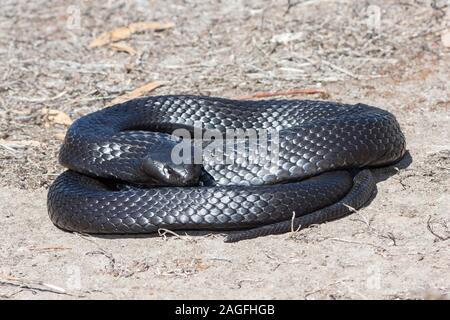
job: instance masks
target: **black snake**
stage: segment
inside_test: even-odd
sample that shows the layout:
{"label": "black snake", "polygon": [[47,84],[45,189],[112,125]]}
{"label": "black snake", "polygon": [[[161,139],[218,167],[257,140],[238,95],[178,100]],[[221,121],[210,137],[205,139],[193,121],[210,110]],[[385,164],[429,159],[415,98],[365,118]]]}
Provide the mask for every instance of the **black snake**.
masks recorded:
{"label": "black snake", "polygon": [[[346,104],[307,100],[271,100],[247,101],[195,96],[155,96],[131,100],[87,115],[74,122],[67,132],[59,157],[60,163],[70,169],[55,179],[48,193],[48,208],[50,217],[54,224],[65,230],[88,233],[153,233],[161,228],[173,230],[241,230],[227,235],[226,241],[231,242],[263,235],[286,232],[292,229],[341,217],[364,205],[374,193],[376,186],[369,168],[388,165],[399,161],[405,153],[405,139],[394,116],[387,111],[363,104]],[[235,161],[221,162],[213,157],[205,157],[199,162],[176,163],[172,158],[174,148],[188,142],[189,159],[193,160],[199,141],[177,138],[170,134],[177,128],[192,134],[200,127],[203,140],[199,142],[202,148],[212,141],[230,142],[227,129],[256,129],[273,133],[274,138],[257,140],[256,147],[265,142],[270,146],[267,150],[276,152],[276,161],[256,155],[239,158],[236,149],[223,149],[221,156],[234,157]],[[234,147],[241,145],[246,153],[250,150],[248,140],[235,139],[230,144]],[[204,138],[208,130],[220,135],[213,138]]]}

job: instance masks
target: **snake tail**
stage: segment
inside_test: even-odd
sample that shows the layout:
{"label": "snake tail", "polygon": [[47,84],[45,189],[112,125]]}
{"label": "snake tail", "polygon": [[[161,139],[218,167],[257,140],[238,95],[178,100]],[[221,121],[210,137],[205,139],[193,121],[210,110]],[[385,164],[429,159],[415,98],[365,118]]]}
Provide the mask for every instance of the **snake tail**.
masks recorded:
{"label": "snake tail", "polygon": [[366,169],[356,174],[353,180],[354,183],[352,188],[343,199],[331,205],[313,212],[293,219],[280,222],[229,234],[225,237],[224,241],[230,243],[259,237],[274,234],[281,234],[298,230],[301,228],[340,218],[350,214],[364,206],[371,198],[376,191],[376,183],[370,170]]}

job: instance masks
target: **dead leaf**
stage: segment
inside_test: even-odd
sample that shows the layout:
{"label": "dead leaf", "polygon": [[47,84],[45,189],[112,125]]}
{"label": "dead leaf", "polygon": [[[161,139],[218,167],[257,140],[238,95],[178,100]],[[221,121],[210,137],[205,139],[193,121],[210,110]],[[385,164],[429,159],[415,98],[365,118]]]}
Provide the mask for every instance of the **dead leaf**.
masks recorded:
{"label": "dead leaf", "polygon": [[194,265],[194,269],[198,271],[205,270],[209,268],[210,266],[204,263],[203,262],[201,259],[195,259]]}
{"label": "dead leaf", "polygon": [[450,47],[450,29],[448,29],[442,33],[441,36],[441,40],[444,46],[446,47]]}
{"label": "dead leaf", "polygon": [[128,27],[120,27],[108,32],[106,32],[102,34],[91,42],[90,47],[93,48],[103,46],[112,42],[114,42],[127,39],[131,36],[132,32],[131,31]]}
{"label": "dead leaf", "polygon": [[73,123],[73,120],[65,113],[61,111],[54,109],[43,108],[41,111],[43,114],[47,123],[49,122],[55,124],[59,124],[69,126]]}
{"label": "dead leaf", "polygon": [[103,46],[112,42],[116,42],[122,40],[130,38],[133,33],[141,32],[147,30],[153,30],[158,31],[167,29],[175,27],[173,23],[147,22],[136,22],[138,23],[133,23],[127,26],[119,27],[107,32],[103,33],[92,41],[89,46],[90,48],[94,48]]}
{"label": "dead leaf", "polygon": [[151,82],[144,85],[125,94],[118,97],[111,101],[111,104],[116,104],[124,102],[134,98],[140,97],[167,83],[168,82],[162,81],[154,81],[156,82]]}
{"label": "dead leaf", "polygon": [[148,30],[151,30],[160,31],[172,28],[175,26],[173,23],[169,23],[151,22],[136,22],[138,23],[133,23],[128,26],[132,33],[141,32]]}
{"label": "dead leaf", "polygon": [[134,55],[138,52],[133,48],[125,44],[113,43],[114,44],[110,44],[110,47],[116,51],[125,52],[131,55]]}

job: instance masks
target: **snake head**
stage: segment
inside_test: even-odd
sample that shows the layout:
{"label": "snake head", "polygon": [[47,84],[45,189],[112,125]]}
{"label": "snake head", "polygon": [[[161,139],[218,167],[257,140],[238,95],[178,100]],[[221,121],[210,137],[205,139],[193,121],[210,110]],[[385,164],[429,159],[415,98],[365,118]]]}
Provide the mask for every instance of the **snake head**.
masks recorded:
{"label": "snake head", "polygon": [[171,158],[171,154],[168,152],[163,152],[166,150],[157,150],[159,151],[145,157],[141,163],[141,167],[145,174],[149,176],[157,185],[176,186],[193,186],[199,183],[201,172],[201,165],[192,163],[185,164],[187,163],[176,164]]}

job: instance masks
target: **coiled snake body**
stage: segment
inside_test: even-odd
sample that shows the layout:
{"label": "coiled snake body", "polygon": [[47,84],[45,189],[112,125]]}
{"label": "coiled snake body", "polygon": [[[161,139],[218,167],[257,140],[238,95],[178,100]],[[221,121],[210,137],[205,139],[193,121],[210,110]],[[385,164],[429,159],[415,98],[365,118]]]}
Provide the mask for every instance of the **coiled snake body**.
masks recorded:
{"label": "coiled snake body", "polygon": [[[68,131],[60,153],[60,162],[69,169],[58,177],[49,189],[48,198],[49,215],[54,224],[65,230],[89,233],[152,233],[161,228],[173,230],[241,230],[227,236],[226,241],[235,241],[267,234],[287,232],[292,228],[313,224],[341,217],[364,205],[373,194],[375,186],[370,170],[364,168],[388,165],[400,160],[405,152],[405,139],[394,116],[388,111],[362,104],[353,105],[311,100],[278,100],[244,101],[195,96],[156,96],[133,100],[89,114],[75,121]],[[225,163],[212,158],[202,159],[202,163],[175,163],[172,159],[174,147],[185,141],[170,135],[177,128],[193,134],[200,125],[202,133],[212,130],[223,135],[225,142],[227,129],[264,129],[277,133],[277,144],[270,147],[277,155],[275,166],[265,158],[254,161],[252,157]],[[196,148],[193,143],[192,151],[191,160]]]}

